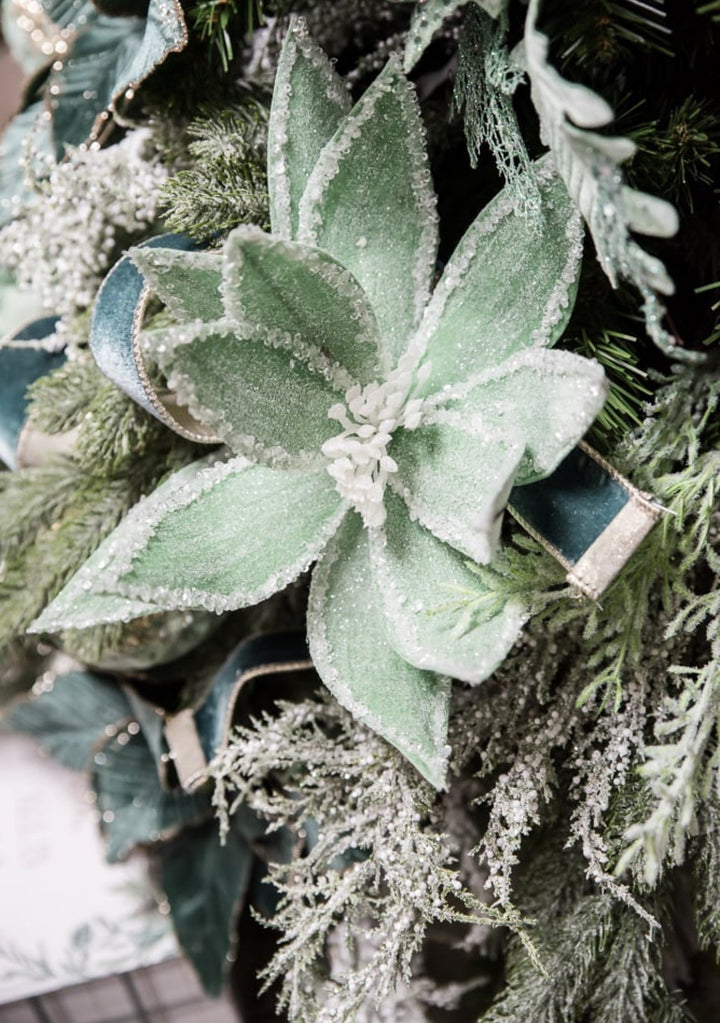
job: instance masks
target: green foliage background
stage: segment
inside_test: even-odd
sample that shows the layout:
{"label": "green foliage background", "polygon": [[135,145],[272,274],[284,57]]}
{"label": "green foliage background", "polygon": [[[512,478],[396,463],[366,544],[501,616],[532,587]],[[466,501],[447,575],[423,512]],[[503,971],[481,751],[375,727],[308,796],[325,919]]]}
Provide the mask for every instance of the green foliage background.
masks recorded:
{"label": "green foliage background", "polygon": [[[562,345],[603,363],[611,384],[611,395],[589,439],[640,487],[656,494],[667,514],[598,606],[579,599],[564,585],[562,572],[536,544],[508,522],[504,555],[491,571],[497,591],[529,594],[535,615],[517,649],[491,680],[476,690],[459,690],[452,732],[454,779],[449,794],[434,797],[390,749],[334,706],[303,693],[275,709],[271,690],[214,765],[219,813],[224,822],[240,802],[278,829],[287,825],[301,837],[293,867],[274,866],[281,948],[269,969],[292,1020],[414,1019],[522,1023],[666,1023],[688,1019],[711,1023],[720,1012],[720,863],[718,722],[720,718],[720,418],[717,405],[720,327],[720,113],[718,4],[666,0],[640,5],[628,0],[546,0],[540,25],[551,41],[550,59],[563,76],[596,89],[617,111],[609,131],[633,138],[639,150],[625,168],[629,184],[675,203],[682,227],[672,240],[643,239],[643,245],[664,260],[676,284],[667,321],[680,346],[708,353],[704,365],[680,370],[646,338],[632,287],[611,288],[588,243],[576,307]],[[134,123],[149,128],[152,148],[172,171],[162,195],[161,221],[200,239],[217,241],[240,222],[266,223],[265,132],[273,55],[289,10],[301,11],[358,95],[406,31],[411,4],[354,0],[270,3],[213,1],[187,7],[191,44],[149,80],[133,108]],[[49,467],[0,472],[0,693],[8,704],[32,684],[50,649],[25,636],[26,627],[136,501],[199,452],[139,409],[100,374],[86,350],[87,317],[74,322],[75,359],[32,387],[31,423],[48,433],[77,432],[72,457]],[[473,112],[466,89],[474,58],[468,10],[456,12],[413,72],[423,107],[441,216],[442,260],[502,182],[490,147],[469,156],[464,136]],[[183,662],[131,673],[136,690],[165,706],[179,706],[206,689],[227,646],[251,630],[303,625],[303,588],[236,619]],[[59,640],[94,665],[133,645],[133,627],[115,626]],[[542,150],[526,85],[509,101],[531,158]],[[328,937],[341,920],[352,938],[341,981],[327,978]],[[242,81],[247,31],[273,18],[253,81]],[[458,48],[465,78],[464,117],[454,114],[453,60]],[[507,11],[508,43],[519,41],[525,8],[512,2]],[[469,593],[457,605],[468,627],[488,610]],[[462,936],[465,953],[448,952]],[[366,1008],[374,995],[386,1008]],[[320,831],[313,845],[308,820]]]}

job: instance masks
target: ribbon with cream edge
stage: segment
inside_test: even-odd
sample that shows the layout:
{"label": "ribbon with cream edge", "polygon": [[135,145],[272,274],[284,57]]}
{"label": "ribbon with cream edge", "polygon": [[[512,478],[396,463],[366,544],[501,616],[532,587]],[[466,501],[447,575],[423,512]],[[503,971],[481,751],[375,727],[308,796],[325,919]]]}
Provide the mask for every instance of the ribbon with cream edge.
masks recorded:
{"label": "ribbon with cream edge", "polygon": [[508,509],[520,524],[548,550],[568,571],[567,579],[585,595],[596,601],[602,595],[658,520],[663,508],[650,495],[638,490],[587,444],[580,442],[548,478],[511,490]]}
{"label": "ribbon with cream edge", "polygon": [[227,744],[240,696],[254,680],[263,679],[266,685],[272,683],[274,698],[282,694],[279,689],[287,675],[292,677],[292,690],[296,689],[297,676],[311,673],[313,688],[317,683],[304,634],[299,632],[280,632],[258,635],[244,641],[235,649],[218,673],[204,702],[197,708],[186,708],[164,716],[164,734],[179,782],[185,791],[192,792],[207,782],[207,763]]}
{"label": "ribbon with cream edge", "polygon": [[[139,338],[151,293],[142,275],[126,254],[114,266],[103,281],[94,305],[90,335],[90,347],[99,369],[139,405],[181,436],[196,443],[217,444],[220,440],[179,403],[172,391],[155,383],[152,379],[144,360]],[[157,247],[188,251],[202,247],[186,236],[178,234],[165,234],[146,241],[137,247]]]}
{"label": "ribbon with cream edge", "polygon": [[45,464],[59,456],[71,452],[75,437],[75,431],[54,435],[48,435],[34,428],[28,420],[28,387],[35,381],[62,366],[66,358],[64,352],[56,350],[46,342],[54,334],[58,319],[55,315],[35,320],[13,331],[0,342],[0,459],[12,470]]}

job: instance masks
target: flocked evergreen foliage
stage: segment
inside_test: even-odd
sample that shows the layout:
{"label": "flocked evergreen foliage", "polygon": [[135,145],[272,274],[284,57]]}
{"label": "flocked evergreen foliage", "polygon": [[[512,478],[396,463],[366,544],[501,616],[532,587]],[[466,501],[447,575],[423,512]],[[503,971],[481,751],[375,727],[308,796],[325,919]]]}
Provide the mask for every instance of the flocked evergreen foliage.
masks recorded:
{"label": "flocked evergreen foliage", "polygon": [[[278,983],[285,1014],[303,1023],[429,1023],[448,1018],[466,1023],[682,1023],[715,1023],[718,1001],[704,1001],[700,949],[713,964],[720,944],[720,852],[717,727],[720,704],[720,422],[717,356],[720,265],[717,3],[546,0],[528,10],[520,2],[429,5],[435,41],[412,3],[312,0],[258,5],[240,0],[234,5],[198,4],[188,14],[190,45],[142,83],[141,105],[127,108],[138,128],[119,145],[72,155],[43,182],[35,206],[25,205],[0,235],[2,261],[61,313],[74,358],[32,388],[31,423],[50,434],[72,431],[70,456],[49,465],[0,473],[0,672],[6,702],[46,664],[50,645],[27,639],[26,628],[142,495],[204,453],[139,409],[98,372],[86,348],[92,299],[103,272],[123,247],[167,226],[215,244],[244,222],[270,227],[266,162],[267,98],[291,11],[301,12],[359,100],[413,22],[411,52],[440,205],[440,263],[507,177],[531,238],[538,197],[522,175],[543,150],[532,92],[541,79],[567,100],[577,84],[594,93],[594,111],[613,109],[617,118],[575,156],[568,190],[591,221],[598,211],[577,186],[610,168],[628,187],[676,205],[681,229],[674,238],[636,237],[620,231],[613,289],[588,240],[575,307],[559,346],[602,364],[611,391],[590,438],[616,466],[665,507],[663,517],[599,604],[580,597],[565,581],[565,571],[512,521],[505,521],[500,555],[456,578],[437,579],[425,610],[430,632],[443,623],[451,642],[468,642],[513,601],[529,621],[508,657],[480,687],[455,686],[450,712],[448,790],[436,793],[401,755],[329,696],[299,691],[276,707],[269,687],[263,711],[229,735],[210,769],[221,830],[252,809],[276,836],[294,836],[292,862],[272,866],[272,885],[281,901],[269,926],[280,942],[264,978]],[[709,352],[706,364],[677,370],[647,337],[626,261],[629,253],[643,272],[663,264],[676,289],[661,330],[681,347]],[[195,705],[244,625],[231,621],[196,650],[191,674],[150,667],[142,677],[170,682],[142,690],[170,706]],[[118,623],[59,638],[88,662],[111,664],[129,629]],[[292,593],[261,605],[254,620],[263,629],[301,623],[305,580]],[[132,196],[102,169],[142,138]],[[545,137],[556,148],[586,138],[589,125],[546,124]],[[535,32],[548,41],[524,80],[516,43]],[[471,966],[461,979],[436,968],[437,941]],[[198,833],[188,832],[167,855],[177,867],[197,847]],[[85,237],[76,202],[85,196],[93,210]],[[152,642],[161,628],[148,616],[141,627]],[[202,67],[201,105],[189,85]],[[246,35],[262,13],[267,23],[254,37]],[[229,88],[225,67],[247,83]],[[449,121],[454,92],[462,123]],[[167,331],[166,311],[149,325]],[[457,87],[451,80],[459,43]]]}
{"label": "flocked evergreen foliage", "polygon": [[[400,981],[410,981],[412,958],[420,951],[427,928],[432,922],[460,922],[477,926],[507,924],[522,930],[522,923],[513,912],[495,911],[463,885],[452,845],[437,827],[432,790],[370,731],[354,724],[350,715],[326,697],[280,706],[279,711],[236,733],[210,768],[216,782],[215,797],[224,829],[239,805],[248,805],[270,822],[271,829],[290,824],[306,840],[307,850],[289,863],[273,868],[272,877],[283,897],[271,924],[282,932],[281,946],[267,971],[266,980],[282,980],[281,1002],[293,1020],[353,1019],[366,1003],[388,1000]],[[370,943],[371,951],[360,969],[324,981],[322,965],[325,942],[339,921],[344,925],[344,942]],[[391,804],[395,823],[389,827],[385,810]],[[273,783],[274,777],[289,779],[284,787]]]}
{"label": "flocked evergreen foliage", "polygon": [[265,175],[266,113],[259,101],[249,100],[247,105],[202,116],[191,122],[186,129],[189,137],[188,153],[193,166],[178,171],[165,185],[160,199],[168,227],[202,240],[209,239],[242,223],[253,223],[268,227],[268,201]]}
{"label": "flocked evergreen foliage", "polygon": [[[88,354],[34,384],[30,418],[36,428],[48,433],[72,434],[73,454],[55,465],[0,473],[3,515],[0,526],[0,551],[2,555],[0,648],[21,636],[51,594],[57,592],[74,569],[91,552],[136,501],[168,471],[192,459],[194,453],[191,445],[170,433],[102,376]],[[104,644],[112,644],[109,631],[104,637]]]}

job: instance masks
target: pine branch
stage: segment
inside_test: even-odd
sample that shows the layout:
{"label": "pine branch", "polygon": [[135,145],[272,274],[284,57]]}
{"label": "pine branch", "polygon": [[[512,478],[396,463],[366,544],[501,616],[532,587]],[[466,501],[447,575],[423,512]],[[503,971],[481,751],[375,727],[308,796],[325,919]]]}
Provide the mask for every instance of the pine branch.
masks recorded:
{"label": "pine branch", "polygon": [[564,70],[576,69],[595,82],[610,79],[618,67],[636,60],[639,51],[652,51],[669,56],[673,55],[671,30],[668,26],[664,0],[652,0],[640,3],[635,0],[583,0],[573,5],[573,18],[567,18],[567,10],[560,0],[550,0],[546,5],[544,29],[552,40]]}
{"label": "pine branch", "polygon": [[[411,959],[420,950],[428,924],[437,921],[510,925],[522,931],[522,920],[509,908],[502,912],[486,905],[465,887],[452,862],[452,842],[429,824],[432,794],[423,780],[375,734],[357,722],[329,697],[278,706],[278,713],[240,729],[210,767],[216,782],[216,801],[222,822],[243,802],[269,821],[271,831],[282,826],[316,832],[304,855],[271,868],[272,879],[283,895],[271,925],[283,931],[282,945],[265,973],[266,982],[282,981],[281,1005],[288,1007],[290,1020],[352,1023],[362,1017],[361,1010],[388,997],[399,982],[411,976]],[[348,947],[370,941],[368,956],[359,968],[329,980],[323,977],[322,960],[327,941],[339,922],[345,928]]]}
{"label": "pine branch", "polygon": [[[511,938],[506,964],[506,985],[481,1023],[575,1023],[581,1019],[599,1023],[648,1023],[681,1023],[686,1018],[681,1007],[664,985],[659,945],[648,940],[648,927],[642,918],[609,895],[589,893],[583,882],[582,862],[562,850],[557,830],[545,835],[542,844],[535,848],[517,888],[524,909],[537,920],[533,933],[546,973],[531,970],[517,941]],[[563,886],[557,884],[557,858],[563,858]]]}
{"label": "pine branch", "polygon": [[629,177],[633,180],[642,179],[646,187],[665,196],[675,203],[682,203],[690,212],[694,212],[696,186],[700,184],[712,187],[717,179],[717,172],[720,167],[720,111],[716,100],[689,95],[679,106],[671,110],[664,128],[658,125],[646,126],[632,136],[638,144],[639,150],[630,167]]}
{"label": "pine branch", "polygon": [[22,635],[32,621],[143,494],[152,489],[167,472],[188,462],[197,455],[196,447],[178,437],[137,406],[101,374],[90,356],[73,361],[32,385],[29,420],[32,425],[49,433],[74,428],[78,431],[73,456],[47,469],[26,469],[0,475],[3,500],[0,504],[0,598],[4,610],[0,620],[0,649]]}
{"label": "pine branch", "polygon": [[647,374],[639,366],[638,340],[635,336],[610,329],[603,329],[598,335],[592,336],[584,328],[578,339],[566,339],[565,343],[570,349],[587,358],[594,358],[604,367],[609,385],[608,399],[593,425],[589,437],[591,443],[598,444],[605,450],[643,422],[643,409],[652,392],[646,384]]}
{"label": "pine branch", "polygon": [[193,166],[176,174],[164,187],[161,197],[168,225],[173,229],[200,239],[206,239],[228,231],[242,223],[254,223],[266,228],[269,224],[268,201],[265,168],[266,113],[257,102],[249,102],[247,106],[215,112],[197,119],[188,126],[187,133],[193,140],[188,147]]}

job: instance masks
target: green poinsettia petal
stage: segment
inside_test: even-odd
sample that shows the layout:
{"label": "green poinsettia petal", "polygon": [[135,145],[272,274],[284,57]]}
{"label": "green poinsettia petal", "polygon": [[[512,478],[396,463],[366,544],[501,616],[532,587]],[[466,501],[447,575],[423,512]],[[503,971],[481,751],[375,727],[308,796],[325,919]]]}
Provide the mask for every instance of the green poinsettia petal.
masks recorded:
{"label": "green poinsettia petal", "polygon": [[498,667],[514,643],[527,617],[526,608],[517,597],[503,603],[497,613],[464,632],[457,631],[461,621],[458,602],[470,595],[476,599],[483,587],[480,578],[467,567],[464,557],[411,519],[403,502],[390,492],[386,492],[385,503],[387,518],[383,529],[370,535],[371,562],[378,590],[381,594],[391,642],[398,652],[417,667],[449,675],[474,684],[484,680]]}
{"label": "green poinsettia petal", "polygon": [[405,350],[427,302],[434,267],[437,238],[435,199],[429,170],[422,126],[414,93],[393,58],[351,111],[320,155],[300,204],[299,239],[328,251],[352,272],[367,294],[384,336],[386,369],[391,369]]}
{"label": "green poinsettia petal", "polygon": [[130,256],[156,295],[161,299],[175,319],[181,322],[198,319],[207,322],[221,319],[224,314],[221,292],[222,270],[222,255],[216,252],[196,251],[180,251],[168,248],[137,247],[129,250]]}
{"label": "green poinsettia petal", "polygon": [[337,528],[345,509],[326,472],[312,473],[283,472],[250,465],[242,458],[214,465],[198,462],[173,475],[147,498],[138,504],[33,625],[34,631],[53,631],[134,617],[150,609],[199,608],[220,612],[257,603],[288,584],[311,565]]}
{"label": "green poinsettia petal", "polygon": [[172,500],[146,510],[141,522],[134,526],[132,552],[115,567],[117,590],[127,596],[155,600],[169,607],[201,607],[218,612],[255,604],[283,588],[309,567],[337,529],[346,509],[326,472],[285,472],[247,464],[244,459],[235,459],[203,471],[192,485],[172,495]]}
{"label": "green poinsettia petal", "polygon": [[511,425],[501,433],[488,431],[482,434],[475,432],[456,415],[439,412],[435,423],[420,426],[415,431],[397,430],[393,438],[391,453],[399,469],[389,480],[390,487],[404,499],[411,516],[442,540],[478,562],[487,563],[493,556],[499,536],[503,511],[524,449]]}
{"label": "green poinsettia petal", "polygon": [[598,363],[564,351],[539,350],[520,353],[499,366],[496,371],[489,371],[457,390],[465,395],[448,401],[447,406],[480,433],[495,429],[499,423],[508,423],[524,445],[525,453],[518,467],[515,484],[528,483],[550,474],[586,432],[602,407],[607,394],[607,386],[602,368]]}
{"label": "green poinsettia petal", "polygon": [[320,452],[321,445],[337,432],[337,425],[328,418],[328,411],[344,392],[344,387],[332,382],[324,371],[329,361],[320,351],[317,360],[310,351],[303,359],[261,338],[242,338],[230,320],[207,324],[187,325],[148,332],[142,338],[143,347],[158,363],[179,403],[187,407],[195,418],[229,445],[236,453],[244,455],[254,462],[275,468],[300,469],[322,468],[324,461]]}
{"label": "green poinsettia petal", "polygon": [[191,485],[201,471],[211,463],[206,459],[186,466],[170,476],[149,498],[141,500],[120,524],[81,567],[29,628],[29,632],[55,633],[68,629],[83,629],[99,624],[126,622],[142,616],[161,612],[165,609],[148,600],[126,598],[117,593],[104,593],[99,586],[99,580],[104,577],[120,552],[130,549],[136,521],[142,519],[146,505],[152,506],[168,500],[173,493]]}
{"label": "green poinsettia petal", "polygon": [[380,369],[380,336],[374,314],[362,289],[349,271],[325,252],[299,243],[281,240],[252,227],[240,227],[231,234],[225,246],[224,296],[226,315],[237,323],[240,336],[258,338],[314,365],[335,387],[346,388],[356,381],[364,383],[377,379]]}
{"label": "green poinsettia petal", "polygon": [[546,160],[536,165],[543,202],[543,217],[541,227],[513,211],[513,196],[505,188],[477,217],[457,247],[433,294],[414,344],[432,367],[423,392],[427,394],[493,366],[521,349],[549,346],[561,335],[572,308],[582,252],[582,225],[564,186]]}
{"label": "green poinsettia petal", "polygon": [[292,16],[278,64],[268,128],[268,185],[270,204],[270,220],[273,233],[288,240],[297,233],[299,203],[311,172],[324,145],[332,136],[351,105],[350,97],[326,56],[308,35],[303,21]]}
{"label": "green poinsettia petal", "polygon": [[126,598],[116,594],[106,594],[93,591],[94,583],[108,565],[109,542],[115,534],[111,535],[85,563],[35,621],[31,623],[28,631],[36,633],[57,633],[67,629],[85,629],[95,625],[129,621],[144,616],[162,613],[163,609],[148,601]]}
{"label": "green poinsettia petal", "polygon": [[352,514],[346,520],[313,573],[308,612],[308,633],[311,656],[322,679],[339,702],[358,718],[394,745],[437,788],[444,786],[447,756],[446,741],[450,686],[448,680],[410,664],[395,651],[388,640],[380,596],[375,585],[369,559],[367,534],[358,515]]}

